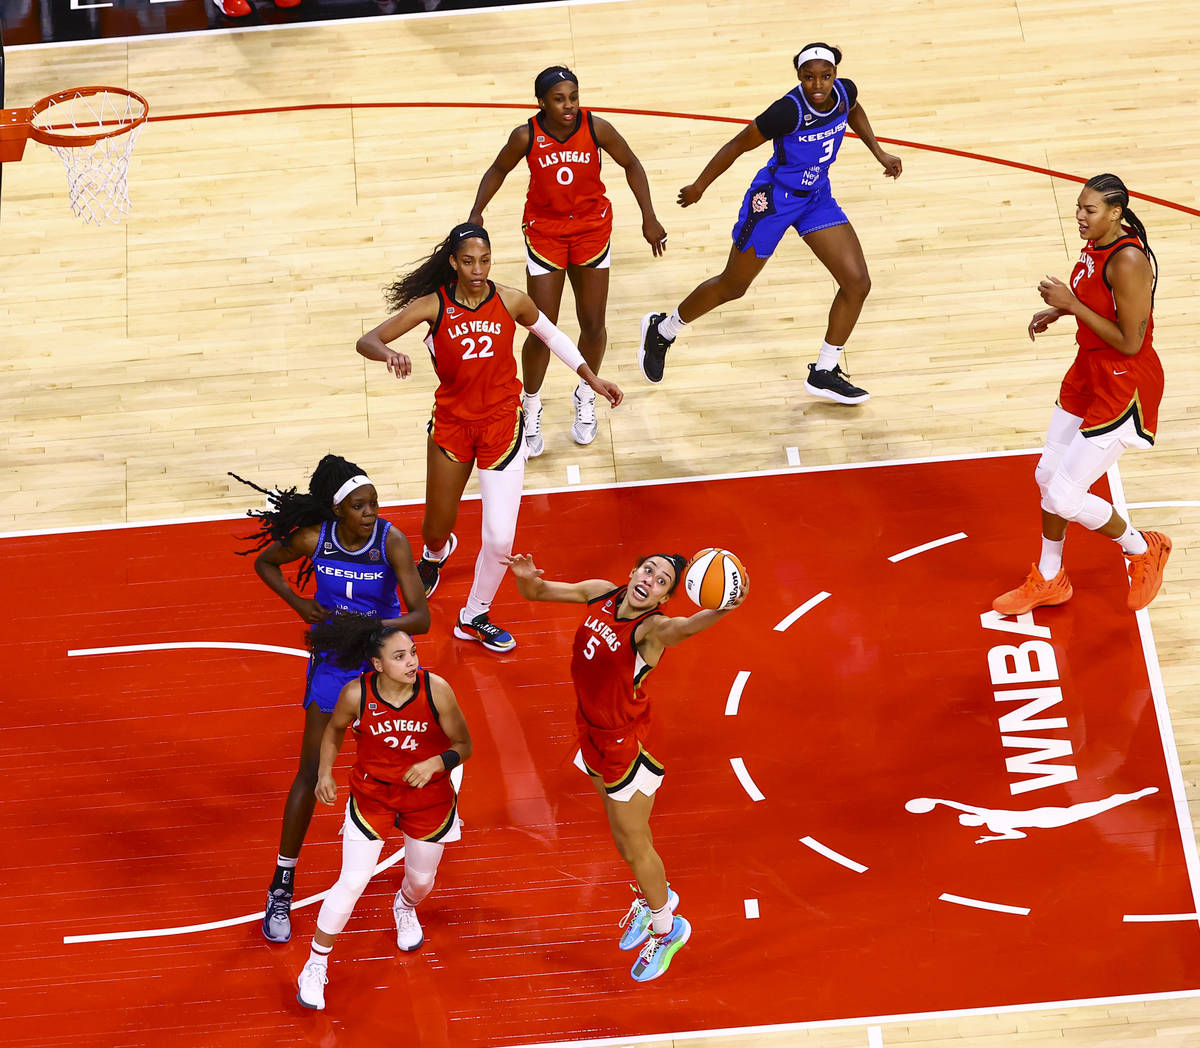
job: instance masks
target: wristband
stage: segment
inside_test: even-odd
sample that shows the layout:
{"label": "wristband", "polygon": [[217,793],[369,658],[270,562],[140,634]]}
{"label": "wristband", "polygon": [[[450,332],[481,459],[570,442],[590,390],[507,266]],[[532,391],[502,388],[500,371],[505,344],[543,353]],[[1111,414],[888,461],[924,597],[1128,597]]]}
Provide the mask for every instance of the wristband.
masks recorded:
{"label": "wristband", "polygon": [[462,759],[458,751],[453,749],[449,749],[440,754],[445,770],[449,771],[460,764]]}

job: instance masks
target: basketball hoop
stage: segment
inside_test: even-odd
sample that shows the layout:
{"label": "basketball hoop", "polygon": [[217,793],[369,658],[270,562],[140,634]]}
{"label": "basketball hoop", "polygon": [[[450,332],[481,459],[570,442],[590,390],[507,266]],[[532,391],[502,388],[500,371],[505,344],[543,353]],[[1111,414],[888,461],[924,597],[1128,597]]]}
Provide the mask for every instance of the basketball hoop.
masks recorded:
{"label": "basketball hoop", "polygon": [[107,220],[116,223],[129,212],[128,171],[130,157],[148,113],[148,103],[140,94],[117,87],[91,86],[65,90],[41,99],[28,108],[0,110],[0,163],[21,159],[26,139],[31,138],[49,147],[62,161],[67,172],[69,200],[74,213],[85,221],[100,224]]}

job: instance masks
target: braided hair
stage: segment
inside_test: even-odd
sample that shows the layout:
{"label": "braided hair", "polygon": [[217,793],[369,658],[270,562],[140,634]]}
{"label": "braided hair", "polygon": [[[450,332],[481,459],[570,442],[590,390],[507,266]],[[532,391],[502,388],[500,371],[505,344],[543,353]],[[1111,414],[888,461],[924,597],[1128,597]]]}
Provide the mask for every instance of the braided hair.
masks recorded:
{"label": "braided hair", "polygon": [[388,309],[396,313],[410,302],[432,293],[456,280],[457,274],[450,261],[464,241],[476,237],[491,245],[487,231],[482,226],[467,222],[456,225],[425,261],[415,264],[415,268],[384,288],[384,300]]}
{"label": "braided hair", "polygon": [[384,626],[377,618],[349,611],[340,611],[312,627],[306,637],[308,646],[314,655],[328,657],[333,663],[347,670],[357,669],[374,657],[379,657],[384,642],[396,634],[406,632],[396,626]]}
{"label": "braided hair", "polygon": [[[258,530],[242,539],[252,545],[237,553],[244,556],[257,553],[277,541],[286,548],[298,529],[335,519],[333,499],[339,488],[348,480],[365,472],[358,465],[330,452],[321,459],[310,478],[307,492],[301,492],[295,487],[284,489],[266,489],[231,472],[228,475],[266,496],[269,507],[262,510],[248,510],[247,515],[260,523]],[[314,568],[311,559],[306,558],[297,575],[297,584],[302,586],[313,576]]]}
{"label": "braided hair", "polygon": [[1158,266],[1157,259],[1148,242],[1148,234],[1143,223],[1129,207],[1129,193],[1127,188],[1119,177],[1110,173],[1102,173],[1087,180],[1083,187],[1099,193],[1108,206],[1117,205],[1122,209],[1121,221],[1133,229],[1142,242],[1146,254],[1151,262],[1153,270],[1152,293],[1152,304],[1158,280]]}

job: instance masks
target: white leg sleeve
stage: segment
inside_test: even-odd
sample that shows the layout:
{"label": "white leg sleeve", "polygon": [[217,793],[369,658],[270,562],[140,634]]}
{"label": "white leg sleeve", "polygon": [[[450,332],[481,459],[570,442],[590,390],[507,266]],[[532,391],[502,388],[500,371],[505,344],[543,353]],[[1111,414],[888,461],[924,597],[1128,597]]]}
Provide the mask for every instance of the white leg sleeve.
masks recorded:
{"label": "white leg sleeve", "polygon": [[370,840],[347,818],[343,832],[343,856],[341,872],[337,881],[324,900],[317,918],[317,928],[329,935],[337,935],[343,930],[358,900],[368,884],[380,857],[383,846],[383,840]]}
{"label": "white leg sleeve", "polygon": [[1048,428],[1043,451],[1035,470],[1035,478],[1042,496],[1042,506],[1046,508],[1046,499],[1051,480],[1071,441],[1079,431],[1083,420],[1055,405]]}
{"label": "white leg sleeve", "polygon": [[428,896],[434,885],[436,874],[444,849],[443,843],[418,840],[410,837],[406,834],[404,838],[405,843],[404,876],[401,889],[403,900],[414,907],[418,905]]}
{"label": "white leg sleeve", "polygon": [[511,554],[520,505],[525,466],[524,456],[520,455],[505,470],[478,470],[478,476],[481,490],[482,518],[481,548],[476,562],[474,580],[466,606],[465,617],[468,621],[488,611],[507,569],[501,558]]}
{"label": "white leg sleeve", "polygon": [[1043,506],[1053,513],[1067,520],[1076,522],[1091,530],[1099,530],[1111,517],[1114,508],[1110,503],[1089,492],[1089,488],[1120,456],[1125,447],[1117,440],[1100,445],[1077,433],[1068,446],[1050,482]]}

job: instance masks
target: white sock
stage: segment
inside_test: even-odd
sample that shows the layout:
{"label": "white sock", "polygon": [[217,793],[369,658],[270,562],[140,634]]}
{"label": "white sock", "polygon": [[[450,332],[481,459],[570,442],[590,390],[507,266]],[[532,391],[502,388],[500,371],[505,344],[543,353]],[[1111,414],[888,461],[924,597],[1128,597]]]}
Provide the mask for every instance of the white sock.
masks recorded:
{"label": "white sock", "polygon": [[1063,553],[1065,540],[1051,540],[1043,536],[1041,554],[1038,566],[1038,570],[1046,581],[1052,581],[1062,569]]}
{"label": "white sock", "polygon": [[316,962],[322,967],[327,967],[329,956],[333,946],[324,947],[319,945],[314,941],[312,944],[309,958],[309,962]]}
{"label": "white sock", "polygon": [[686,325],[680,316],[677,308],[659,324],[659,334],[669,341],[674,341]]}
{"label": "white sock", "polygon": [[664,935],[669,933],[673,924],[673,914],[668,901],[661,909],[650,909],[651,921],[651,928],[655,935]]}
{"label": "white sock", "polygon": [[422,558],[432,561],[439,562],[445,559],[449,555],[451,542],[448,539],[444,546],[439,551],[433,551],[426,545],[423,550]]}
{"label": "white sock", "polygon": [[522,405],[525,413],[530,415],[535,414],[541,409],[540,391],[531,393],[525,390],[522,394]]}
{"label": "white sock", "polygon": [[595,390],[583,380],[580,380],[577,391],[580,400],[586,401],[590,400],[594,401],[596,396]]}
{"label": "white sock", "polygon": [[1116,540],[1127,557],[1140,555],[1147,552],[1148,546],[1143,535],[1130,524],[1121,537]]}
{"label": "white sock", "polygon": [[816,371],[830,371],[838,365],[839,359],[844,347],[840,346],[834,346],[823,340],[815,367]]}

